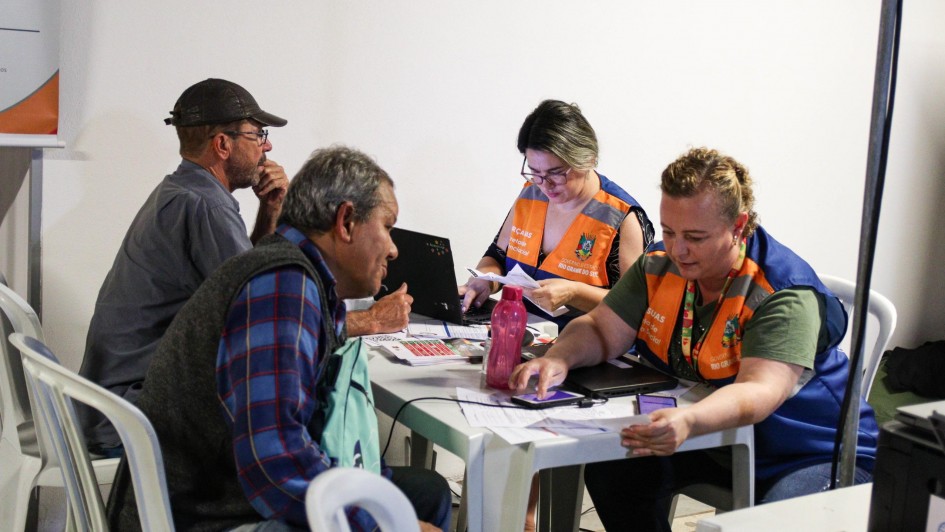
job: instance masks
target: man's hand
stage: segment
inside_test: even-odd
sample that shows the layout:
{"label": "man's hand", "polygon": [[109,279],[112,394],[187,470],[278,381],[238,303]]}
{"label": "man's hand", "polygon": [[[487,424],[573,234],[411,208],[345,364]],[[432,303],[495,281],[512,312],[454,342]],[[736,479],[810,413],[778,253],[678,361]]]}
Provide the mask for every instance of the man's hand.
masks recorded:
{"label": "man's hand", "polygon": [[260,201],[260,208],[277,216],[281,211],[282,204],[284,200],[288,186],[289,180],[282,166],[268,158],[261,168],[258,182],[252,189]]}
{"label": "man's hand", "polygon": [[378,300],[371,307],[368,311],[377,325],[376,333],[384,333],[398,331],[407,327],[409,319],[413,297],[407,293],[407,286],[404,282],[397,290]]}
{"label": "man's hand", "polygon": [[258,183],[253,187],[253,191],[259,199],[260,203],[256,221],[250,240],[255,244],[264,236],[270,234],[275,231],[277,221],[281,213],[282,205],[285,198],[289,181],[282,166],[267,158],[261,168]]}
{"label": "man's hand", "polygon": [[407,293],[407,287],[406,282],[394,292],[378,300],[368,310],[349,312],[347,322],[349,336],[356,336],[394,332],[407,328],[413,297]]}

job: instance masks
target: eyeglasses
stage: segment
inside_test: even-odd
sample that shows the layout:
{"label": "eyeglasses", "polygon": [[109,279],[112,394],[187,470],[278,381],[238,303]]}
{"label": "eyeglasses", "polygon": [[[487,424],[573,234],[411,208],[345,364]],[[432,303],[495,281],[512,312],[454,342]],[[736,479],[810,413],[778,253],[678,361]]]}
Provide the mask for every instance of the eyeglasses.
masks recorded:
{"label": "eyeglasses", "polygon": [[527,161],[526,157],[523,161],[522,168],[520,173],[523,178],[532,184],[539,185],[547,181],[554,186],[562,185],[567,181],[567,177],[572,168],[568,167],[562,170],[561,169],[550,171],[545,174],[544,175],[525,171]]}
{"label": "eyeglasses", "polygon": [[258,145],[264,145],[267,141],[268,136],[269,132],[265,129],[262,129],[257,132],[255,131],[238,131],[234,130],[224,131],[221,132],[232,137],[235,137],[239,135],[246,135],[256,140]]}

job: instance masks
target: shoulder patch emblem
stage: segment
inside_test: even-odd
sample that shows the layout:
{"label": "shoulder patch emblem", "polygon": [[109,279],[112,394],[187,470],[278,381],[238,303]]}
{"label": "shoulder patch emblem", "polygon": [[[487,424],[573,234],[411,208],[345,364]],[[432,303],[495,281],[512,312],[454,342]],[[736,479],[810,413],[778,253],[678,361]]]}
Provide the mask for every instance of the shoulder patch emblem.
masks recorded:
{"label": "shoulder patch emblem", "polygon": [[595,235],[592,239],[587,233],[582,233],[580,238],[578,247],[575,250],[575,254],[578,259],[582,261],[585,261],[591,257],[594,245],[597,238]]}
{"label": "shoulder patch emblem", "polygon": [[728,348],[735,346],[740,342],[741,336],[741,332],[737,314],[733,315],[726,320],[721,342],[723,347]]}

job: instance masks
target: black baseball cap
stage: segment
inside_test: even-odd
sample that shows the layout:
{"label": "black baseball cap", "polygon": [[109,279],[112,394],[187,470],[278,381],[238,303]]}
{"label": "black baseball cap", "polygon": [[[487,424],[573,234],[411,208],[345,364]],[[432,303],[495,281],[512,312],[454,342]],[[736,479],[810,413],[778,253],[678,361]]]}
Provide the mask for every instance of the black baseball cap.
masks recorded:
{"label": "black baseball cap", "polygon": [[245,119],[252,119],[266,126],[279,127],[286,125],[286,120],[262,110],[249,92],[240,85],[226,80],[210,78],[192,85],[184,91],[176,102],[170,118],[164,119],[165,124],[185,127],[232,122]]}

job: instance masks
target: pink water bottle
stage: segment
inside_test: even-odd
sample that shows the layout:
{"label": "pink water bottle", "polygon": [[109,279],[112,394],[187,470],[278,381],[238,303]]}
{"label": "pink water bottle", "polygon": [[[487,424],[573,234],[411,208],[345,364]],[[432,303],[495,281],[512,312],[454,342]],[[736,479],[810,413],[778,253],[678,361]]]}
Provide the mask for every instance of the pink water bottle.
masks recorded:
{"label": "pink water bottle", "polygon": [[522,301],[522,288],[513,286],[504,286],[502,293],[502,298],[493,311],[491,318],[491,347],[487,358],[486,381],[488,386],[497,389],[509,389],[508,381],[513,368],[521,361],[521,355],[522,341],[525,330],[527,318],[527,312]]}

